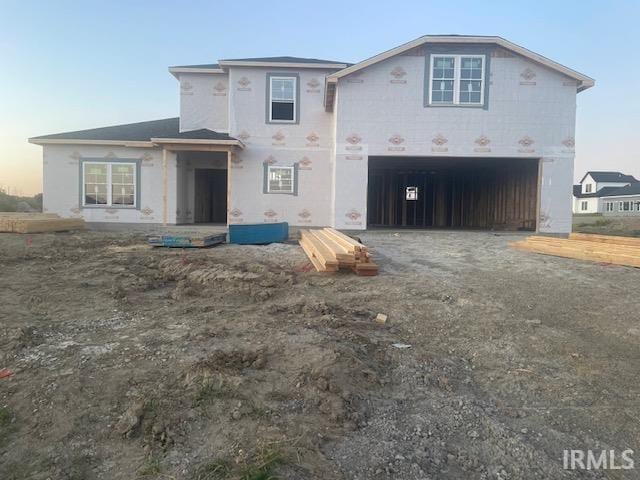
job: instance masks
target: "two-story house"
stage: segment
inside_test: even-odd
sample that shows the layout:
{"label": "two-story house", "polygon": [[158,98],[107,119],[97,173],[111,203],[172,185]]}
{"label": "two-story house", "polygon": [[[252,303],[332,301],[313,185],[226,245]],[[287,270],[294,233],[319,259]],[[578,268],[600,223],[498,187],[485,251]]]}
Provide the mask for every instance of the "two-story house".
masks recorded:
{"label": "two-story house", "polygon": [[211,64],[170,67],[180,86],[180,118],[176,118],[35,137],[29,140],[44,147],[44,209],[65,216],[82,216],[89,222],[182,223],[246,223],[286,221],[292,225],[363,229],[368,226],[515,229],[570,232],[576,94],[594,85],[593,79],[497,36],[424,36],[353,65],[338,61],[288,57],[230,59]]}
{"label": "two-story house", "polygon": [[588,214],[601,213],[609,215],[640,215],[640,182],[632,176],[615,171],[589,171],[583,177],[579,183],[573,187],[574,191],[573,212],[579,214]]}

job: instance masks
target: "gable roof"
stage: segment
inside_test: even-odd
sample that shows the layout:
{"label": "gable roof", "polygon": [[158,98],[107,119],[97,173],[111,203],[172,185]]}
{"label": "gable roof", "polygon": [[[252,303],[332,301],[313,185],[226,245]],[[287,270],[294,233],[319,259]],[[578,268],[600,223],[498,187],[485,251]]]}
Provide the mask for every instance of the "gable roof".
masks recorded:
{"label": "gable roof", "polygon": [[205,140],[223,142],[232,144],[241,142],[225,133],[204,129],[183,132],[179,131],[179,117],[126,124],[46,135],[30,138],[29,142],[34,144],[95,143],[120,144],[146,142],[150,143],[155,141],[169,139],[201,141]]}
{"label": "gable roof", "polygon": [[498,36],[456,35],[426,35],[399,46],[376,55],[333,74],[328,77],[328,81],[337,81],[337,79],[350,74],[391,57],[427,43],[480,44],[495,44],[509,50],[519,54],[531,60],[546,66],[578,81],[578,92],[595,85],[595,80],[583,74],[558,63],[543,56]]}
{"label": "gable roof", "polygon": [[594,181],[599,182],[618,182],[623,183],[627,182],[632,183],[639,182],[631,175],[627,175],[617,171],[588,171],[582,178],[579,183],[582,183],[586,177],[590,175]]}

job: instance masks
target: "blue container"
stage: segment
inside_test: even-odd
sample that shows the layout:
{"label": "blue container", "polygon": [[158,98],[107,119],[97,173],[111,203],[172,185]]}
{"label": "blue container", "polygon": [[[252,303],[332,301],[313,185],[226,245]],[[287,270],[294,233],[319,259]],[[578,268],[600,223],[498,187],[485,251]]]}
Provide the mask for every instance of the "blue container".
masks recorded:
{"label": "blue container", "polygon": [[259,245],[278,242],[283,242],[287,240],[289,235],[288,222],[280,222],[278,223],[250,224],[233,224],[229,225],[229,243],[238,244],[250,244]]}

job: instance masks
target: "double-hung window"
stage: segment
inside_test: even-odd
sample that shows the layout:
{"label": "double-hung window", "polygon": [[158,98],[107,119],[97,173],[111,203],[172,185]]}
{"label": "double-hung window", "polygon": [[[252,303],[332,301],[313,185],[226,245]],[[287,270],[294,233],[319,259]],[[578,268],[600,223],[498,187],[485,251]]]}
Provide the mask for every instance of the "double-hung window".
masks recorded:
{"label": "double-hung window", "polygon": [[87,161],[83,164],[83,206],[92,206],[136,207],[136,164],[120,162],[91,162]]}
{"label": "double-hung window", "polygon": [[294,167],[271,166],[268,166],[267,191],[269,193],[281,193],[294,194]]}
{"label": "double-hung window", "polygon": [[465,105],[480,106],[484,105],[485,75],[485,55],[448,55],[432,54],[430,60],[429,105]]}
{"label": "double-hung window", "polygon": [[296,119],[297,112],[296,104],[297,98],[297,77],[293,76],[269,76],[269,121],[275,122],[294,123],[298,120]]}
{"label": "double-hung window", "polygon": [[582,211],[586,211],[588,208],[588,202],[586,201],[582,201],[581,204],[581,209]]}

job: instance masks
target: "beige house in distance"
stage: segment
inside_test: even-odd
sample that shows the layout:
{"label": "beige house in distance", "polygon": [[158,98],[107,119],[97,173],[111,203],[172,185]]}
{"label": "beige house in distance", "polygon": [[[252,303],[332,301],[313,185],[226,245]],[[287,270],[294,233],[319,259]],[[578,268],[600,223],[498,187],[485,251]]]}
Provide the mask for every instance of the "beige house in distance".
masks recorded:
{"label": "beige house in distance", "polygon": [[290,57],[227,59],[214,64],[180,66],[168,68],[179,84],[180,117],[36,137],[29,141],[43,146],[44,209],[65,217],[82,217],[89,222],[160,224],[289,222],[293,226],[326,226],[356,230],[370,227],[453,228],[521,230],[561,233],[571,230],[574,137],[577,94],[595,84],[591,78],[497,36],[427,35],[355,64],[338,61]]}

